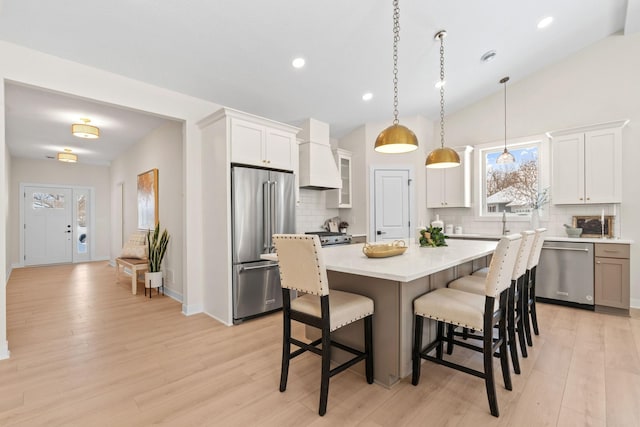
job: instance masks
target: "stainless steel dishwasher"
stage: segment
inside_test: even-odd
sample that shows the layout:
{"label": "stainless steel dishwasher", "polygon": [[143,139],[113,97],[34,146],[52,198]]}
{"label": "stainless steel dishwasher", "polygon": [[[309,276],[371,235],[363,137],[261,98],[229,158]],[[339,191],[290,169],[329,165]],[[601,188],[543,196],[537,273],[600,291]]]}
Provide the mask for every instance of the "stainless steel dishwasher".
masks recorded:
{"label": "stainless steel dishwasher", "polygon": [[545,241],[542,250],[536,274],[536,297],[542,301],[558,303],[590,309],[594,309],[594,247],[593,243]]}

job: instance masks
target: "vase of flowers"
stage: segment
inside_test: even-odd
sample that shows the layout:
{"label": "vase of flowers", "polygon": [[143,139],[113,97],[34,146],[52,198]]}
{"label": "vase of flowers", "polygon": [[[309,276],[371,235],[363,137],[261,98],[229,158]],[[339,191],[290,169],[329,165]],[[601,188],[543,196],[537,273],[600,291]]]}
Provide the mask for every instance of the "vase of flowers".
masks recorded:
{"label": "vase of flowers", "polygon": [[548,189],[548,187],[537,193],[536,197],[530,202],[531,208],[530,224],[533,229],[539,228],[540,216],[540,209],[549,202]]}

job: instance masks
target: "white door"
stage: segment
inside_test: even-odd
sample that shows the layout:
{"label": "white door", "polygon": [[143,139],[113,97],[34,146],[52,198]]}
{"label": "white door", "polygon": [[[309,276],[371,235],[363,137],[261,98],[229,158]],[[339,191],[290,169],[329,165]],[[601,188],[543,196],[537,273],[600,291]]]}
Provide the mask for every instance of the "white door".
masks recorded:
{"label": "white door", "polygon": [[72,223],[73,201],[71,188],[38,187],[25,187],[24,198],[24,265],[34,265],[71,262],[73,254],[73,228]]}
{"label": "white door", "polygon": [[374,222],[375,226],[375,241],[385,240],[404,239],[410,237],[410,216],[409,187],[410,183],[408,170],[375,170],[374,174],[375,190],[374,192],[375,202]]}

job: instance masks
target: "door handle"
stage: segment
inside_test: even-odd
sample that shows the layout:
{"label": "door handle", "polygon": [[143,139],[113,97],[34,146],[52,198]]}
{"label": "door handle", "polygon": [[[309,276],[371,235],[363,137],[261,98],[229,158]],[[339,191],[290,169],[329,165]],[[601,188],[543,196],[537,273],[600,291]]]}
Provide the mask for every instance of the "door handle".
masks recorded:
{"label": "door handle", "polygon": [[257,266],[249,267],[240,267],[239,272],[255,270],[264,269],[273,268],[278,266],[278,264],[276,263],[274,264],[270,264]]}
{"label": "door handle", "polygon": [[379,230],[378,230],[376,234],[378,235],[387,234],[386,232]]}

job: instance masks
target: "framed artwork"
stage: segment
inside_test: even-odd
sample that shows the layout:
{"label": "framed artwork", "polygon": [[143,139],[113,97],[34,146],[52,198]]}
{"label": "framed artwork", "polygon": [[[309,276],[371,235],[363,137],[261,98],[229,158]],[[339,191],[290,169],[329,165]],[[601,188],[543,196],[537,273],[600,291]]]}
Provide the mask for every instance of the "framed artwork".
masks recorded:
{"label": "framed artwork", "polygon": [[[583,230],[581,237],[602,237],[603,233],[602,226],[602,216],[573,216],[573,227],[582,228]],[[612,237],[613,230],[612,225],[613,216],[604,216],[604,237]]]}
{"label": "framed artwork", "polygon": [[138,229],[145,230],[154,229],[158,221],[158,169],[155,168],[137,175],[137,198],[138,220]]}

